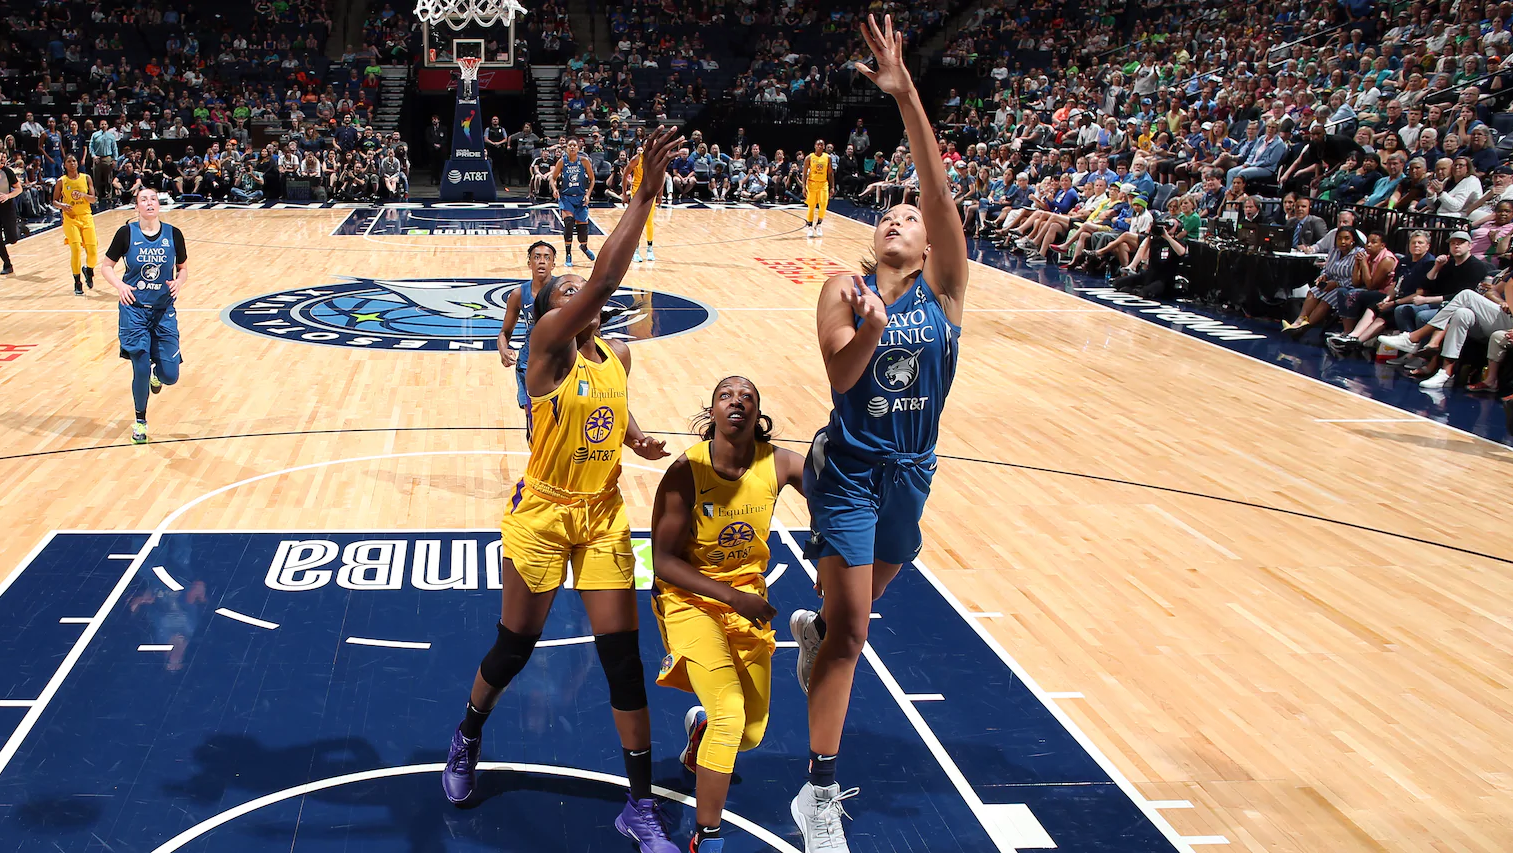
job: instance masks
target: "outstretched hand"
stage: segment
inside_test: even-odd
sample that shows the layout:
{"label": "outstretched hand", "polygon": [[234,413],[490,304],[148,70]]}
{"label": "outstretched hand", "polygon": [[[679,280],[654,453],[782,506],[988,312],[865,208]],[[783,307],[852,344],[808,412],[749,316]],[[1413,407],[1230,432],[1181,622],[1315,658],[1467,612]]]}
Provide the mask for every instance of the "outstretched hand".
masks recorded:
{"label": "outstretched hand", "polygon": [[859,278],[854,278],[852,288],[843,288],[840,293],[841,300],[852,309],[855,316],[863,321],[863,325],[876,329],[886,324],[887,309],[878,294],[862,282]]}
{"label": "outstretched hand", "polygon": [[685,138],[677,134],[677,127],[670,128],[659,126],[650,135],[642,150],[642,163],[643,173],[641,187],[648,187],[660,192],[663,185],[666,171],[674,155],[681,147]]}
{"label": "outstretched hand", "polygon": [[863,37],[873,54],[874,67],[861,63],[856,64],[855,69],[873,82],[884,92],[896,98],[908,92],[913,87],[913,82],[903,62],[903,35],[894,31],[891,15],[885,15],[883,28],[879,27],[874,15],[869,14],[867,21],[861,28]]}

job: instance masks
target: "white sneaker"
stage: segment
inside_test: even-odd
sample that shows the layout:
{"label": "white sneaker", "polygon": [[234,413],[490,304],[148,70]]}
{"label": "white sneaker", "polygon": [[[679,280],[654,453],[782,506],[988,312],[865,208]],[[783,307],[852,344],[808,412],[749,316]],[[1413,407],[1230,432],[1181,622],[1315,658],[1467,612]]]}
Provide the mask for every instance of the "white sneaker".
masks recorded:
{"label": "white sneaker", "polygon": [[1441,370],[1432,376],[1420,382],[1419,387],[1427,389],[1440,389],[1450,384],[1452,378],[1448,371]]}
{"label": "white sneaker", "polygon": [[1378,344],[1385,344],[1393,348],[1400,354],[1413,354],[1420,348],[1420,344],[1411,341],[1406,333],[1378,336]]}
{"label": "white sneaker", "polygon": [[822,237],[823,228],[822,224],[816,224],[814,230],[814,237]]}
{"label": "white sneaker", "polygon": [[652,247],[648,246],[645,256],[647,262],[654,262],[656,258]]}
{"label": "white sneaker", "polygon": [[812,225],[806,225],[806,238],[813,238],[817,235],[815,229]]}
{"label": "white sneaker", "polygon": [[809,683],[816,656],[823,640],[815,623],[818,618],[818,612],[803,609],[792,612],[789,623],[791,633],[798,645],[797,677],[801,687],[807,696],[809,689]]}
{"label": "white sneaker", "polygon": [[634,254],[633,259],[634,262],[639,263],[643,262],[643,258],[641,253],[639,249],[637,249]]}
{"label": "white sneaker", "polygon": [[842,816],[849,817],[842,805],[843,800],[856,796],[860,792],[857,787],[841,792],[838,783],[818,789],[806,782],[791,804],[791,813],[803,837],[805,853],[849,853],[841,822]]}

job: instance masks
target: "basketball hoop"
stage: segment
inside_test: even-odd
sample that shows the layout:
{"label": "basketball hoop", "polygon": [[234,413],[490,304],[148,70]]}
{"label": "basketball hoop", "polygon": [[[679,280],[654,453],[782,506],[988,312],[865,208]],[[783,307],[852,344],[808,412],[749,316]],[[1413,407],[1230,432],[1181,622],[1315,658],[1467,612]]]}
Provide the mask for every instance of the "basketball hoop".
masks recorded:
{"label": "basketball hoop", "polygon": [[460,30],[472,23],[487,27],[497,25],[509,26],[517,15],[524,15],[528,11],[516,0],[416,0],[415,13],[423,22],[433,27],[443,22],[454,30]]}
{"label": "basketball hoop", "polygon": [[480,67],[483,61],[483,57],[458,57],[456,60],[460,69],[460,78],[463,80],[477,80]]}

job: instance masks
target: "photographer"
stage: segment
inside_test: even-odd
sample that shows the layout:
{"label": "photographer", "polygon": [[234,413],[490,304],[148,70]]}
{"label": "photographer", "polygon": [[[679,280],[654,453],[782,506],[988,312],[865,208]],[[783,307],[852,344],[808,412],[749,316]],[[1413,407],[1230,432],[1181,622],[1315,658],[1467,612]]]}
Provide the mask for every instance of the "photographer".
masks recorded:
{"label": "photographer", "polygon": [[1167,218],[1156,225],[1152,236],[1148,242],[1149,262],[1143,271],[1114,279],[1113,286],[1118,290],[1139,295],[1146,299],[1158,299],[1165,293],[1170,291],[1177,278],[1186,274],[1188,269],[1188,251],[1185,240],[1188,235],[1180,220]]}

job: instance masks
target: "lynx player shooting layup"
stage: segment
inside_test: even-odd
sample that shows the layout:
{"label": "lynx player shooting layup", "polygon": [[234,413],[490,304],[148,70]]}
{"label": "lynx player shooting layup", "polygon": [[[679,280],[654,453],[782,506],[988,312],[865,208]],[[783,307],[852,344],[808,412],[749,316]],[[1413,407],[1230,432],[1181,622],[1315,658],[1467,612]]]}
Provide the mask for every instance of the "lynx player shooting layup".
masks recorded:
{"label": "lynx player shooting layup", "polygon": [[[1264,321],[1131,295],[962,237],[940,161],[965,131],[948,126],[951,81],[992,88],[994,80],[923,56],[918,81],[904,73],[897,21],[863,19],[862,79],[834,117],[812,101],[721,111],[728,75],[662,67],[632,71],[641,114],[621,126],[631,202],[611,205],[586,172],[604,151],[573,121],[584,193],[512,185],[487,202],[466,161],[435,190],[422,179],[447,133],[408,140],[420,176],[414,199],[323,203],[280,198],[276,169],[262,202],[108,193],[105,136],[71,169],[72,130],[29,135],[0,191],[0,231],[15,271],[0,278],[0,521],[0,851],[163,853],[571,853],[606,849],[704,853],[1212,853],[1508,853],[1513,732],[1506,715],[1513,554],[1500,530],[1511,453],[1486,437],[1504,420],[1499,400],[1438,402],[1411,382],[1386,406],[1360,389],[1406,385],[1367,359],[1316,359]],[[545,118],[514,86],[582,85],[606,60],[554,71],[538,48],[553,21],[505,20],[507,0],[422,0],[419,53],[355,78],[377,123],[394,106],[428,119],[471,27],[494,28],[502,58],[467,55],[486,97],[455,112],[454,130],[500,121],[531,176],[548,176],[563,132],[514,133]],[[698,132],[731,177],[776,149],[807,154],[779,200],[719,203],[702,187],[660,208],[654,264],[650,231],[675,135]],[[919,165],[918,204],[873,209],[845,196],[868,184],[814,137]],[[712,98],[632,160],[656,95],[675,72]],[[233,0],[215,6],[236,33],[281,36],[280,11]],[[118,177],[135,182],[132,151],[205,155],[208,140],[121,138]],[[357,139],[353,163],[389,144],[338,117],[331,137],[305,141],[312,153]],[[185,184],[255,186],[220,145],[217,173],[187,173]],[[713,23],[699,30],[724,68],[748,41]],[[102,257],[89,288],[83,209],[92,194]],[[385,19],[375,2],[364,13],[399,45],[409,9]],[[164,60],[162,84],[196,98],[182,62]],[[62,63],[63,85],[115,98]],[[220,56],[221,37],[199,26],[200,56]],[[531,67],[508,62],[517,35],[532,47]],[[201,72],[222,96],[237,90],[212,64]],[[103,26],[75,15],[85,53]],[[590,213],[598,257],[578,251]],[[80,297],[61,286],[78,266]]]}

